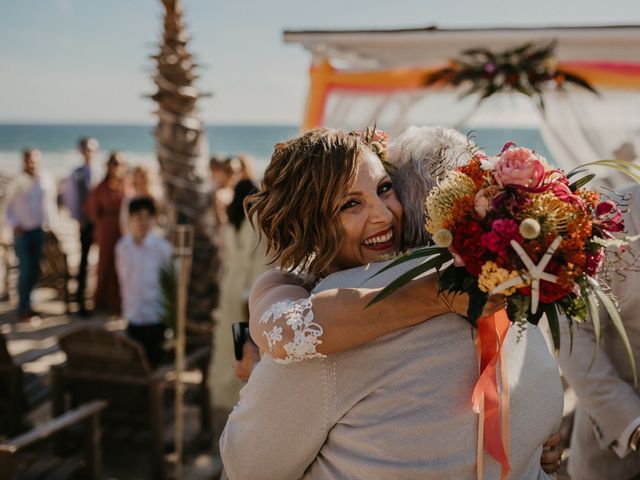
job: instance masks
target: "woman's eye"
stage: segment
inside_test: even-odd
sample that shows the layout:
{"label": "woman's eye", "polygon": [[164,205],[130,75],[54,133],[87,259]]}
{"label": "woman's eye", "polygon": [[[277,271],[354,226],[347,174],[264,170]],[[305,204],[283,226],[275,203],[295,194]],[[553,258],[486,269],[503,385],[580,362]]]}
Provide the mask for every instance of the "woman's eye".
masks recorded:
{"label": "woman's eye", "polygon": [[357,205],[358,203],[357,201],[353,200],[349,200],[339,208],[341,212],[351,208]]}
{"label": "woman's eye", "polygon": [[393,184],[390,182],[386,182],[384,183],[378,187],[378,193],[379,195],[387,192],[393,189]]}

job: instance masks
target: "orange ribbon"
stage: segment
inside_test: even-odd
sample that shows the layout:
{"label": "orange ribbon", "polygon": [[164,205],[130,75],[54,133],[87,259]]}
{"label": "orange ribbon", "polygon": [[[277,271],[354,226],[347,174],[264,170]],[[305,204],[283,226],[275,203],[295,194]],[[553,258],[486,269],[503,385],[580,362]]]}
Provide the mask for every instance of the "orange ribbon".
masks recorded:
{"label": "orange ribbon", "polygon": [[[509,441],[508,422],[504,411],[501,407],[500,396],[497,379],[497,364],[502,352],[502,348],[510,323],[506,311],[503,309],[488,317],[483,317],[478,320],[478,333],[476,345],[480,362],[480,375],[473,392],[472,403],[474,412],[481,414],[481,425],[479,425],[479,444],[484,441],[486,452],[502,465],[502,474],[504,478],[510,469],[505,447],[504,440]],[[508,389],[503,364],[502,386],[503,392]],[[504,409],[509,405],[502,405]]]}

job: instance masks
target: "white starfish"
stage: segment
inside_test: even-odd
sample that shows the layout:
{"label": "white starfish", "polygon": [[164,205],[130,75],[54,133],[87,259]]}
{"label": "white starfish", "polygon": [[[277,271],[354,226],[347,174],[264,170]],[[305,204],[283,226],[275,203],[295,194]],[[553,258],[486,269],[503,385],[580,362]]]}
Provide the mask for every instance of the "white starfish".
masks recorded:
{"label": "white starfish", "polygon": [[527,254],[519,243],[512,239],[510,243],[524,264],[528,271],[499,285],[493,290],[493,294],[499,293],[524,282],[531,284],[531,313],[536,315],[539,303],[540,287],[540,279],[554,283],[558,282],[558,276],[543,271],[545,269],[562,240],[562,236],[558,236],[553,241],[538,264],[536,265]]}

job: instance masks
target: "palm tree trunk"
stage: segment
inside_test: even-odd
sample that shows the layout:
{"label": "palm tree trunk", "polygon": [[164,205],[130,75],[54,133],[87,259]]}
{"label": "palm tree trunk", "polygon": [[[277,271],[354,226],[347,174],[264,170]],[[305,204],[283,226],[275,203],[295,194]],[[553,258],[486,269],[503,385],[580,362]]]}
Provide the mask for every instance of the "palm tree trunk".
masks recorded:
{"label": "palm tree trunk", "polygon": [[158,123],[155,130],[156,146],[169,214],[169,233],[173,236],[177,224],[190,224],[193,228],[193,258],[187,306],[187,317],[191,325],[200,324],[203,332],[210,331],[213,309],[217,306],[219,293],[218,276],[220,261],[214,233],[215,226],[211,213],[211,197],[209,188],[200,161],[206,160],[206,135],[196,107],[198,99],[207,95],[200,92],[193,84],[197,76],[194,71],[196,66],[187,48],[188,40],[182,16],[182,0],[161,0],[165,9],[163,39],[158,53],[152,57],[156,60],[157,68],[153,78],[158,90],[151,98],[159,104],[157,111]]}

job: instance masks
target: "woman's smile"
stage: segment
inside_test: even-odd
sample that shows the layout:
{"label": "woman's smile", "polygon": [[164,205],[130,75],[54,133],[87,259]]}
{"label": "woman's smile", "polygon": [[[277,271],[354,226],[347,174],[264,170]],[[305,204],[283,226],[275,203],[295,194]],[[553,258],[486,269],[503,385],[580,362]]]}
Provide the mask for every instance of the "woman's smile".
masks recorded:
{"label": "woman's smile", "polygon": [[392,227],[390,227],[385,230],[376,233],[363,241],[362,244],[364,248],[368,249],[380,254],[390,250],[395,251],[395,247],[394,232]]}

